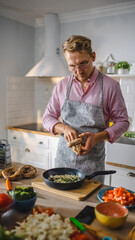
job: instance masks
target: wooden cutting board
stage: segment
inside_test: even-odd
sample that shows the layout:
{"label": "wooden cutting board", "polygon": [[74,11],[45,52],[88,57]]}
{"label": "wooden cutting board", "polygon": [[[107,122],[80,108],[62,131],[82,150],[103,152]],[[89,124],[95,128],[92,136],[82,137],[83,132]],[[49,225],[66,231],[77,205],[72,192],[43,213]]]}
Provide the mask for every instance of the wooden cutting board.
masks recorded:
{"label": "wooden cutting board", "polygon": [[83,200],[95,190],[102,184],[101,182],[93,180],[85,180],[81,186],[79,188],[71,190],[59,190],[49,187],[44,181],[42,177],[41,177],[34,180],[32,180],[31,185],[36,188],[38,188],[44,190],[48,192],[54,193],[62,196],[77,200],[81,201],[82,200]]}

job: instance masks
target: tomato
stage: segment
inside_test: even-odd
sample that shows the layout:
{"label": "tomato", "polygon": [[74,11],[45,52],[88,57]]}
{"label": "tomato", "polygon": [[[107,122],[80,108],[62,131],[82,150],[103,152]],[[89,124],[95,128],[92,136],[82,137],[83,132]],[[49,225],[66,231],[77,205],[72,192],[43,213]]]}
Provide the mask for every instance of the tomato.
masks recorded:
{"label": "tomato", "polygon": [[47,208],[43,211],[46,213],[50,216],[54,213],[53,208]]}
{"label": "tomato", "polygon": [[117,187],[112,190],[110,189],[106,190],[102,198],[104,201],[105,202],[114,201],[126,206],[130,206],[134,204],[135,204],[135,193],[130,192],[124,188],[122,187],[119,188]]}
{"label": "tomato", "polygon": [[92,236],[88,236],[87,234],[76,231],[75,231],[70,235],[70,239],[73,240],[91,240],[89,239],[94,240],[95,240],[95,237],[91,235]]}
{"label": "tomato", "polygon": [[0,210],[6,207],[12,203],[13,201],[13,200],[8,194],[4,193],[0,193]]}
{"label": "tomato", "polygon": [[53,213],[54,215],[54,211],[53,208],[50,207],[49,209],[49,207],[44,209],[42,207],[38,206],[37,205],[37,209],[33,208],[33,214],[37,213],[35,212],[42,213],[47,213],[50,217]]}

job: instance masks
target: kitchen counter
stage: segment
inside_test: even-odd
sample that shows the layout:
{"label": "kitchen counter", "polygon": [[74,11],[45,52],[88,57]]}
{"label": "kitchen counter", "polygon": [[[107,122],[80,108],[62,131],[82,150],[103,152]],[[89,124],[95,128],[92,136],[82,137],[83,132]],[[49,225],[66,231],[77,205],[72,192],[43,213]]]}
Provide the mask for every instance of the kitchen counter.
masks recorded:
{"label": "kitchen counter", "polygon": [[24,132],[32,133],[36,134],[40,134],[44,135],[49,136],[59,137],[59,135],[53,135],[47,130],[43,127],[41,123],[28,123],[30,124],[25,124],[14,126],[8,126],[7,129],[10,130],[20,131],[21,133],[21,131]]}
{"label": "kitchen counter", "polygon": [[[41,206],[48,207],[53,207],[56,211],[58,210],[66,217],[74,217],[87,205],[95,207],[99,202],[98,197],[97,199],[97,194],[100,190],[105,188],[109,186],[101,185],[97,190],[92,193],[89,197],[82,201],[79,201],[68,198],[63,196],[59,196],[58,194],[50,193],[44,190],[38,189],[36,189],[38,196],[36,204]],[[134,210],[133,208],[129,210],[129,215],[126,222],[125,223],[121,228],[113,230],[110,230],[102,225],[95,219],[92,224],[93,227],[109,232],[109,233],[114,235],[120,240],[126,240],[128,235],[130,231],[135,225],[135,208]],[[13,188],[18,185],[23,185],[21,186],[27,185],[31,185],[31,179],[23,179],[21,180],[12,182],[12,184]],[[6,192],[6,188],[5,179],[1,179],[0,188],[1,193],[2,192]],[[42,175],[42,174],[44,170],[40,169],[37,169],[38,173],[35,179]],[[18,166],[18,167],[23,165],[18,163],[13,163],[13,165]]]}

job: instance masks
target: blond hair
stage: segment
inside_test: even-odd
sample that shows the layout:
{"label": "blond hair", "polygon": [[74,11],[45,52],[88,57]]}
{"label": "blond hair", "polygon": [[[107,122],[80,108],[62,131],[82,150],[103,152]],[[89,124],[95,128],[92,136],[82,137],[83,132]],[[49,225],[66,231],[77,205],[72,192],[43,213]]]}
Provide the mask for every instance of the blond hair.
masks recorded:
{"label": "blond hair", "polygon": [[64,54],[65,51],[74,52],[84,50],[85,50],[89,53],[88,54],[92,55],[91,39],[88,38],[84,36],[78,35],[72,35],[68,40],[64,41],[62,45],[62,50]]}

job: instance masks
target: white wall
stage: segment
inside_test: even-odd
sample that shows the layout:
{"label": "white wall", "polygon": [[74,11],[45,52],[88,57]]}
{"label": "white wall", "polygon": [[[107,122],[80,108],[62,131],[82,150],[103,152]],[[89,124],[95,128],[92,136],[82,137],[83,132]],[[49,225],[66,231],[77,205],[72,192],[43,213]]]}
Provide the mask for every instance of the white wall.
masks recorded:
{"label": "white wall", "polygon": [[34,27],[31,27],[27,25],[14,21],[11,20],[5,17],[0,16],[0,139],[2,138],[6,138],[7,115],[7,78],[10,76],[24,76],[33,65],[34,63],[34,51],[35,31]]}
{"label": "white wall", "polygon": [[135,61],[135,32],[134,28],[135,20],[135,12],[133,13],[129,13],[112,16],[98,18],[96,19],[91,19],[83,21],[77,21],[65,23],[61,23],[61,43],[69,37],[70,35],[75,34],[79,34],[84,35],[90,38],[91,37],[93,50],[96,51],[97,57],[96,61],[102,61],[106,60],[106,59],[110,53],[112,53],[116,60],[120,61],[125,60],[130,62]]}
{"label": "white wall", "polygon": [[[7,77],[12,76],[24,76],[27,72],[35,63],[41,59],[44,53],[44,27],[36,27],[36,28],[11,20],[4,17],[0,17],[0,112],[0,138],[5,138],[6,134],[7,118],[7,85]],[[129,13],[121,14],[113,16],[94,17],[90,19],[85,17],[85,20],[71,21],[60,21],[61,30],[60,43],[60,47],[64,40],[68,38],[71,34],[82,34],[87,36],[91,38],[92,42],[93,50],[96,51],[97,57],[97,61],[104,61],[111,52],[117,61],[126,60],[130,63],[135,60],[135,33],[134,29],[135,17],[135,12],[131,12]],[[38,81],[35,82],[34,91],[34,100],[35,102],[33,111],[34,111],[34,119],[41,122],[41,117],[44,110],[48,101],[53,88],[52,82],[42,78],[38,85]],[[135,96],[135,91],[133,92],[133,96]],[[131,115],[135,116],[133,111]],[[35,40],[35,46],[33,45]],[[128,84],[128,80],[126,83]]]}

